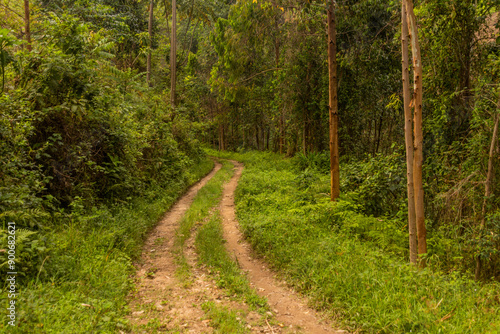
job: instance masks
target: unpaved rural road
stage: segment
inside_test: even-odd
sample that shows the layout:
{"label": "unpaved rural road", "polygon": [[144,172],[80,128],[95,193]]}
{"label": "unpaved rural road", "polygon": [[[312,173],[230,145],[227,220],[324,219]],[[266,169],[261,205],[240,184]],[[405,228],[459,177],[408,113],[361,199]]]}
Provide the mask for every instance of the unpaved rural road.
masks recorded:
{"label": "unpaved rural road", "polygon": [[306,300],[277,280],[264,262],[254,257],[251,248],[244,240],[239,230],[235,212],[234,197],[235,190],[243,170],[243,164],[232,160],[235,167],[235,173],[229,182],[224,185],[223,196],[219,208],[222,218],[227,250],[238,262],[242,270],[246,272],[251,283],[259,295],[266,297],[279,326],[270,324],[256,312],[248,311],[248,306],[230,299],[224,291],[218,288],[213,280],[204,269],[197,266],[197,258],[192,241],[193,236],[188,240],[185,254],[188,264],[192,267],[193,282],[187,286],[175,276],[176,266],[172,252],[175,234],[180,221],[192,203],[197,193],[217,172],[222,167],[218,162],[212,171],[186,193],[165,215],[148,237],[145,243],[140,261],[136,263],[137,271],[135,278],[136,288],[129,298],[129,305],[131,312],[129,319],[134,333],[154,333],[165,332],[188,333],[213,333],[214,329],[210,325],[210,320],[205,320],[201,304],[207,301],[213,301],[230,309],[245,309],[247,328],[249,333],[302,333],[315,334],[332,333],[339,334],[348,332],[334,329],[332,325],[307,306]]}

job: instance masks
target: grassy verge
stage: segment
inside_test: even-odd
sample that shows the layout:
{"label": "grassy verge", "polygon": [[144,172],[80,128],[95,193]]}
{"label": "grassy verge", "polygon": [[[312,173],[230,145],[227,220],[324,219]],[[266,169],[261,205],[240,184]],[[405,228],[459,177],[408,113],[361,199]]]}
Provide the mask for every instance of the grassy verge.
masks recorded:
{"label": "grassy verge", "polygon": [[202,308],[205,312],[208,318],[211,319],[211,325],[214,329],[214,334],[239,334],[250,333],[250,330],[245,327],[241,320],[241,315],[237,312],[233,310],[229,310],[228,308],[218,305],[213,302],[206,302],[202,304]]}
{"label": "grassy verge", "polygon": [[385,220],[366,217],[356,211],[356,206],[345,197],[333,204],[328,201],[328,175],[312,176],[294,170],[291,161],[270,153],[252,153],[221,156],[245,162],[245,168],[237,192],[237,215],[244,232],[258,253],[262,255],[299,290],[310,296],[316,307],[328,311],[347,328],[372,333],[500,333],[500,288],[498,283],[479,284],[456,272],[444,274],[430,270],[415,270],[389,250],[380,247],[380,243],[371,241],[357,233],[376,222],[383,226]]}
{"label": "grassy verge", "polygon": [[[159,188],[151,189],[149,198],[138,198],[115,208],[100,208],[87,215],[75,215],[61,219],[57,223],[58,228],[46,235],[51,250],[38,280],[23,281],[19,277],[18,295],[16,299],[16,328],[7,325],[6,307],[0,308],[0,333],[115,333],[120,329],[126,330],[127,324],[124,318],[127,312],[126,298],[132,285],[130,276],[133,272],[132,259],[140,255],[141,246],[149,230],[185,189],[210,171],[213,166],[212,160],[206,159],[191,169],[183,180],[167,189]],[[8,298],[4,287],[1,296],[1,304],[6,305]]]}

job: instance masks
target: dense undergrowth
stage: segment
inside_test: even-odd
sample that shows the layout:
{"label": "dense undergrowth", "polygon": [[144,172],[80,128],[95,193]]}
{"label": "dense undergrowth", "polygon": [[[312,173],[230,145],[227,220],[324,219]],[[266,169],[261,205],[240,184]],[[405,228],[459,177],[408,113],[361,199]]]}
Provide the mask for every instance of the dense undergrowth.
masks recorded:
{"label": "dense undergrowth", "polygon": [[[287,160],[278,155],[267,153],[246,153],[229,155],[245,163],[246,167],[237,190],[237,215],[244,232],[259,254],[263,256],[299,290],[310,296],[313,304],[329,313],[346,327],[374,333],[497,333],[500,329],[499,317],[500,303],[499,287],[497,283],[479,284],[458,271],[443,273],[438,265],[422,270],[416,270],[408,265],[404,250],[407,244],[406,227],[394,219],[368,217],[363,212],[364,208],[356,201],[356,194],[345,194],[335,203],[329,202],[328,175],[306,170],[297,176],[297,159]],[[229,157],[225,152],[220,156]]]}
{"label": "dense undergrowth", "polygon": [[[127,324],[124,318],[127,313],[126,298],[133,283],[130,276],[133,272],[132,259],[138,257],[146,234],[186,187],[196,181],[213,167],[213,161],[203,160],[199,164],[192,167],[186,173],[186,181],[167,189],[162,188],[150,189],[150,197],[132,199],[128,203],[117,205],[111,209],[103,208],[97,211],[58,220],[58,226],[42,235],[50,246],[43,268],[38,269],[43,273],[38,277],[19,278],[20,285],[17,306],[18,326],[13,329],[2,322],[0,332],[17,333],[114,333],[118,330],[127,328]],[[3,303],[8,297],[4,291],[1,296]],[[1,316],[6,318],[5,309],[2,307]]]}
{"label": "dense undergrowth", "polygon": [[[27,333],[72,333],[111,332],[126,325],[123,320],[125,297],[130,287],[131,259],[137,256],[147,231],[187,187],[211,169],[213,164],[202,152],[195,137],[196,127],[181,114],[171,109],[161,88],[150,89],[137,69],[119,68],[114,60],[116,32],[99,28],[74,16],[63,13],[48,13],[34,24],[34,30],[42,32],[32,53],[17,47],[9,51],[10,63],[5,86],[0,96],[0,269],[7,271],[7,223],[16,223],[16,283],[17,288],[16,327],[7,326],[6,307],[0,311],[3,318],[0,331]],[[9,302],[5,282],[1,296],[2,306]],[[11,35],[14,44],[22,42]]]}

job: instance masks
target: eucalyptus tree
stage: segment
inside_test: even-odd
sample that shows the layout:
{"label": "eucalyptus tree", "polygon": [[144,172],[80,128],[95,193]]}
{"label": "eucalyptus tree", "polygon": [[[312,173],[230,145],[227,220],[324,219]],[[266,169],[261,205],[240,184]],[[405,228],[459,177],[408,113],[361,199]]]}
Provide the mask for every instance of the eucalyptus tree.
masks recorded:
{"label": "eucalyptus tree", "polygon": [[328,54],[329,76],[329,127],[330,153],[331,195],[332,202],[340,196],[340,176],[339,167],[338,144],[338,109],[337,86],[337,65],[336,56],[337,52],[335,20],[334,5],[334,1],[331,0],[328,5]]}
{"label": "eucalyptus tree", "polygon": [[176,15],[177,11],[176,4],[176,0],[172,0],[172,17],[171,40],[171,49],[170,62],[171,80],[170,103],[172,108],[175,109],[175,98],[176,82],[177,52],[177,22]]}
{"label": "eucalyptus tree", "polygon": [[[422,176],[423,152],[422,108],[422,77],[423,77],[419,38],[416,17],[414,13],[413,0],[404,0],[404,4],[406,11],[408,28],[410,35],[414,81],[414,90],[411,104],[414,110],[413,135],[413,186],[415,205],[415,219],[417,234],[417,239],[418,255],[424,255],[427,253],[427,245],[424,206],[424,194]],[[425,267],[425,259],[421,259],[421,265]]]}
{"label": "eucalyptus tree", "polygon": [[417,264],[418,257],[417,244],[416,223],[415,206],[413,162],[414,160],[413,133],[413,127],[412,114],[410,106],[411,102],[409,67],[408,57],[409,53],[408,43],[409,35],[407,21],[407,13],[405,1],[402,1],[401,12],[401,26],[402,62],[403,105],[405,118],[404,126],[405,130],[406,162],[407,168],[407,186],[408,208],[409,247],[410,263]]}
{"label": "eucalyptus tree", "polygon": [[148,24],[149,46],[149,48],[147,58],[147,82],[150,87],[152,85],[151,80],[151,58],[152,54],[153,38],[153,31],[154,9],[154,0],[151,0],[149,6],[149,11],[148,9],[149,15]]}

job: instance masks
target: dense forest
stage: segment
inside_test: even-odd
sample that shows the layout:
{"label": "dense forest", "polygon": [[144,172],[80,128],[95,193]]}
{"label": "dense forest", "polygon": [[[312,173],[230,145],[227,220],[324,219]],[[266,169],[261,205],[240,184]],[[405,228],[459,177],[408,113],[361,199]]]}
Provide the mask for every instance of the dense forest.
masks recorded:
{"label": "dense forest", "polygon": [[[237,159],[248,167],[236,192],[236,211],[244,233],[259,254],[268,260],[296,289],[311,297],[317,309],[329,310],[346,329],[364,332],[495,333],[499,332],[500,292],[500,150],[498,134],[500,106],[500,0],[306,0],[149,0],[0,0],[0,263],[2,272],[16,271],[17,308],[14,326],[8,324],[9,282],[4,278],[0,331],[22,333],[77,333],[133,331],[125,318],[133,261],[138,257],[148,232],[183,192],[212,169],[215,157]],[[418,242],[426,241],[426,250],[412,253],[409,220],[408,160],[409,148],[421,157],[422,208]],[[371,308],[394,309],[407,285],[433,288],[437,295],[416,295],[403,300],[429,308],[423,316],[403,315],[372,316]],[[390,278],[401,274],[401,287],[379,291],[393,296],[386,302],[371,301],[372,296],[342,297],[341,289],[358,290],[353,281],[368,289]],[[336,107],[340,197],[333,199],[331,142],[332,100]],[[422,139],[407,131],[409,107],[422,121]],[[346,263],[355,261],[370,269],[356,273],[344,270]],[[332,278],[326,272],[319,278],[323,266],[351,279]],[[15,230],[15,262],[8,253]],[[444,299],[446,311],[431,319]],[[352,252],[353,258],[340,261],[336,255]],[[329,49],[333,31],[336,49]]]}

